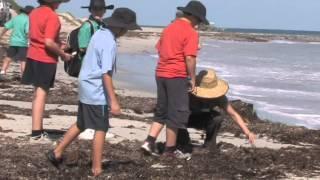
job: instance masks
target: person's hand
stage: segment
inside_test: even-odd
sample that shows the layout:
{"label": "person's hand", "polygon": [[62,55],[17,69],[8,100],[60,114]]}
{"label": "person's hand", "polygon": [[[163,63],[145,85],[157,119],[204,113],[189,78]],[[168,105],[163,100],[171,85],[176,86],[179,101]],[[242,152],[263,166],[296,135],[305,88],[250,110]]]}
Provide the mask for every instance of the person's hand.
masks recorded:
{"label": "person's hand", "polygon": [[111,103],[110,108],[110,112],[111,114],[116,116],[121,114],[120,106],[117,100],[112,102]]}
{"label": "person's hand", "polygon": [[66,42],[65,41],[61,41],[60,44],[60,48],[65,51],[67,48],[68,50],[68,46]]}
{"label": "person's hand", "polygon": [[253,133],[250,132],[246,135],[248,139],[250,144],[254,145],[256,137],[257,136]]}
{"label": "person's hand", "polygon": [[189,87],[188,91],[191,93],[196,93],[196,91],[195,80],[189,80]]}
{"label": "person's hand", "polygon": [[71,60],[73,56],[71,54],[65,53],[61,56],[61,57],[63,61],[70,61]]}

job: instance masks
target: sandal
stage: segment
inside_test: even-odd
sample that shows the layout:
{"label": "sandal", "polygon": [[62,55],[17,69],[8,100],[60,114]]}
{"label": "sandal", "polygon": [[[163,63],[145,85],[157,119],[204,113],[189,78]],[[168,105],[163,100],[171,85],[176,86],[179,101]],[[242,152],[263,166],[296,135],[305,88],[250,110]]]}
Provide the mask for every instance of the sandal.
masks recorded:
{"label": "sandal", "polygon": [[53,150],[50,150],[46,155],[48,159],[51,163],[51,164],[57,168],[58,169],[59,169],[59,165],[62,163],[63,159],[61,158],[59,158],[59,159],[55,157],[55,154]]}

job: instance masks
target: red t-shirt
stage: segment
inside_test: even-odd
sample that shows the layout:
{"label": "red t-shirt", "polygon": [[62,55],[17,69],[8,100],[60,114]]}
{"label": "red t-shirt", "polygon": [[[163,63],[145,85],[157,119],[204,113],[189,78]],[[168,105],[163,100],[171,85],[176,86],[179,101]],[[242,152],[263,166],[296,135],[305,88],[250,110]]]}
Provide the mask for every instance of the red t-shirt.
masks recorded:
{"label": "red t-shirt", "polygon": [[158,48],[159,59],[156,71],[156,76],[159,77],[168,78],[187,77],[187,69],[185,60],[186,56],[192,56],[196,57],[198,50],[199,37],[197,32],[190,23],[182,19],[178,19],[175,21],[166,28],[164,30],[159,41],[158,42],[156,47]]}
{"label": "red t-shirt", "polygon": [[27,57],[31,59],[45,63],[57,63],[59,57],[45,48],[44,39],[51,39],[58,43],[59,41],[59,34],[61,26],[59,18],[57,14],[50,8],[46,6],[40,6],[31,12],[29,16],[29,33],[30,45],[28,51]]}

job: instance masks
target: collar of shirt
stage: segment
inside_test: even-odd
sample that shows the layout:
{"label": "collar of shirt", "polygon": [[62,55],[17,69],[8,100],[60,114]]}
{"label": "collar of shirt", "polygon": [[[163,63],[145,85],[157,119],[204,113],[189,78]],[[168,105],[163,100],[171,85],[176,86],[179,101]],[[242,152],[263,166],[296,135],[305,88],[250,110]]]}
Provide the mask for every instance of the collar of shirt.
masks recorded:
{"label": "collar of shirt", "polygon": [[103,31],[107,32],[112,34],[114,40],[116,41],[116,37],[113,32],[109,29],[102,26],[101,28],[100,26],[100,30]]}
{"label": "collar of shirt", "polygon": [[99,27],[103,24],[102,23],[101,20],[94,18],[94,16],[90,15],[89,18],[90,21],[93,21],[97,23]]}

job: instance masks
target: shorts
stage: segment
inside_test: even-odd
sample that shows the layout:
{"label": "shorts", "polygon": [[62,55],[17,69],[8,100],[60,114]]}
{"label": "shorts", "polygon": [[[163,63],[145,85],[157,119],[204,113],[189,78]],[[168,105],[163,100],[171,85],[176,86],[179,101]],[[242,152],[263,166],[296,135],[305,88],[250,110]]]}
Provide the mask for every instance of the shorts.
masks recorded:
{"label": "shorts", "polygon": [[28,58],[26,64],[25,70],[23,74],[21,82],[28,85],[30,84],[34,86],[35,87],[40,87],[45,90],[48,90],[54,86],[55,77],[57,66],[57,64],[55,64],[45,63]]}
{"label": "shorts", "polygon": [[76,123],[81,132],[85,130],[86,129],[93,129],[97,131],[102,131],[107,132],[109,128],[109,115],[108,106],[106,105],[90,105],[79,102],[78,108],[78,112],[77,121]]}
{"label": "shorts", "polygon": [[162,78],[156,77],[157,89],[157,102],[154,121],[161,124],[165,124],[171,128],[177,128],[186,129],[188,122],[188,118],[190,114],[189,105],[189,93],[188,95],[189,81],[185,78]]}
{"label": "shorts", "polygon": [[15,61],[26,61],[27,56],[27,52],[28,48],[26,47],[10,46],[7,51],[7,57],[8,57],[14,60]]}

